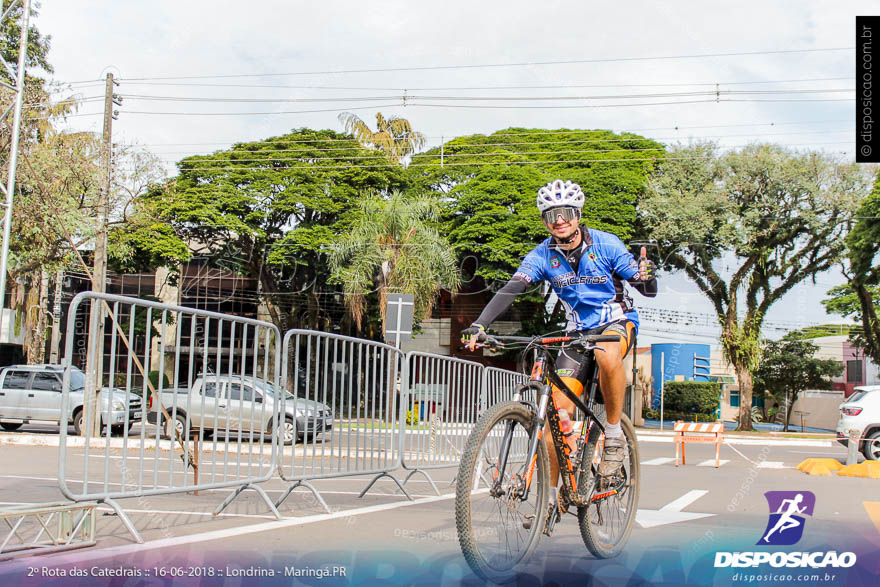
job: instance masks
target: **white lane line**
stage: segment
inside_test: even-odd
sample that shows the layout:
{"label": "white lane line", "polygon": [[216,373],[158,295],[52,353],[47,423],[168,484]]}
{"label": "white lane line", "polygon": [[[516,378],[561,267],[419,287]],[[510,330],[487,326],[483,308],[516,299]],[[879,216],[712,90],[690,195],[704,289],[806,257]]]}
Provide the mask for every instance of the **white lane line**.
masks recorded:
{"label": "white lane line", "polygon": [[670,512],[681,512],[686,507],[708,493],[708,490],[691,490],[682,496],[662,507],[661,507],[659,511]]}
{"label": "white lane line", "polygon": [[[143,544],[131,544],[64,555],[54,560],[60,565],[66,566],[86,563],[118,556],[123,556],[156,549],[242,536],[244,535],[277,530],[330,520],[368,514],[400,508],[454,499],[455,493],[440,495],[410,501],[381,504],[327,514],[319,514],[260,523],[247,526],[218,530],[178,537],[161,539],[147,542]],[[8,564],[4,569],[13,573],[25,571],[33,561]]]}
{"label": "white lane line", "polygon": [[661,458],[656,458],[649,460],[641,462],[641,465],[662,465],[674,462],[674,458],[668,457],[659,457]]}
{"label": "white lane line", "polygon": [[793,468],[791,467],[786,467],[783,462],[771,461],[759,461],[757,467],[757,468],[778,469]]}
{"label": "white lane line", "polygon": [[[710,467],[715,467],[716,462],[715,459],[710,459],[701,462],[697,464],[697,466]],[[718,464],[719,462],[719,467],[724,465],[730,462],[730,460],[723,459],[719,459]]]}

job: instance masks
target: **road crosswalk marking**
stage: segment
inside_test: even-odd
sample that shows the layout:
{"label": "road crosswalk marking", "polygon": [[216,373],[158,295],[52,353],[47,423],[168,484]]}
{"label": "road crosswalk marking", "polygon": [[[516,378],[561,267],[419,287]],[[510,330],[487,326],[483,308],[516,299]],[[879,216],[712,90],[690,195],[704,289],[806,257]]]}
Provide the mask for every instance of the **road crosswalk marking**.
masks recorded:
{"label": "road crosswalk marking", "polygon": [[649,460],[640,462],[643,465],[662,465],[674,462],[674,458],[668,457],[670,458],[660,457],[661,458],[656,458]]}
{"label": "road crosswalk marking", "polygon": [[[697,464],[697,466],[708,467],[715,467],[716,463],[715,459],[710,459],[701,462]],[[719,459],[718,463],[719,467],[731,461],[724,459]]]}
{"label": "road crosswalk marking", "polygon": [[783,462],[771,461],[758,461],[757,468],[779,469],[790,468],[785,466]]}

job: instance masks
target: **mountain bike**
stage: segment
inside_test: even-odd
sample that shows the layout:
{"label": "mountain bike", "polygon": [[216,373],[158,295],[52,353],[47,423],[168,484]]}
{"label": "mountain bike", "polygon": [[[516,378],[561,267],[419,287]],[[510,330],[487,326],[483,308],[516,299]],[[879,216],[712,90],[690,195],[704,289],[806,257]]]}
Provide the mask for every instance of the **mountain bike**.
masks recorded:
{"label": "mountain bike", "polygon": [[[486,580],[501,582],[514,578],[519,565],[525,564],[538,545],[542,534],[551,535],[555,526],[567,512],[577,516],[581,535],[588,550],[598,558],[610,558],[619,555],[629,539],[636,516],[639,490],[639,453],[634,428],[625,413],[620,420],[628,450],[621,471],[614,479],[602,478],[596,472],[603,451],[604,431],[597,394],[599,387],[598,368],[593,353],[605,351],[596,343],[620,341],[617,335],[575,335],[569,336],[516,337],[510,336],[489,336],[483,345],[491,349],[524,347],[526,356],[534,350],[530,381],[516,389],[512,400],[490,407],[481,417],[468,438],[457,477],[455,508],[457,530],[463,555],[474,572]],[[581,401],[556,374],[554,351],[569,348],[585,355],[587,379]],[[559,389],[573,402],[584,418],[574,455],[570,453],[561,431],[558,410],[552,396],[552,387]],[[546,421],[549,425],[562,479],[556,506],[549,506],[549,461],[543,435]]]}

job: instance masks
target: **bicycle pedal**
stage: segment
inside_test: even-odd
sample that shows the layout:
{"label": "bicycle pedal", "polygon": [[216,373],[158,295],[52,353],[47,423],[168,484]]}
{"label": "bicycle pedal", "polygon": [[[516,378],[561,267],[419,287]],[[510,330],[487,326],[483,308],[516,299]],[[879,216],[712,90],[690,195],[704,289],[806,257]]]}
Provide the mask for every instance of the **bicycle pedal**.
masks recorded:
{"label": "bicycle pedal", "polygon": [[551,506],[545,526],[543,534],[550,537],[557,522],[560,521],[561,517],[558,507]]}

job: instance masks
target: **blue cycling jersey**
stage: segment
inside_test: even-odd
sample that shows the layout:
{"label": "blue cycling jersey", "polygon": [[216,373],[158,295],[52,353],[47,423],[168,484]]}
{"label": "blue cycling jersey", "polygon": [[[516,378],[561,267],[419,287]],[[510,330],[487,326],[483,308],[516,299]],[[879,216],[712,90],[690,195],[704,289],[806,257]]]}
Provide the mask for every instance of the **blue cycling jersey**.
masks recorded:
{"label": "blue cycling jersey", "polygon": [[617,236],[606,232],[582,227],[581,255],[577,267],[570,266],[565,252],[551,245],[551,237],[547,239],[526,255],[513,277],[530,285],[545,280],[550,282],[554,291],[566,309],[568,319],[567,330],[584,330],[596,328],[624,319],[632,321],[637,330],[639,325],[638,315],[633,305],[632,299],[625,288],[624,281],[633,278],[638,272],[638,263]]}

